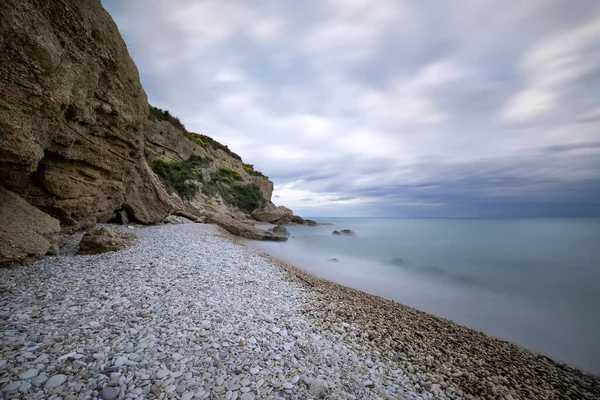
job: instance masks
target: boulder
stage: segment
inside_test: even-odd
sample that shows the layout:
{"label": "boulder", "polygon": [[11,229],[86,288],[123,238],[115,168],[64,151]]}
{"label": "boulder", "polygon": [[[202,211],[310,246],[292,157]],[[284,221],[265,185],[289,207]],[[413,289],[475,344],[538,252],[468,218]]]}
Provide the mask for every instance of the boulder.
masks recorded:
{"label": "boulder", "polygon": [[306,220],[299,216],[293,215],[291,218],[291,222],[294,224],[302,225],[306,225]]}
{"label": "boulder", "polygon": [[255,212],[251,214],[254,219],[261,222],[265,222],[277,224],[289,224],[294,216],[291,210],[283,206],[276,207],[274,204],[269,202],[261,211]]}
{"label": "boulder", "polygon": [[282,225],[278,225],[268,230],[270,231],[280,235],[283,235],[289,238],[290,234],[286,227]]}
{"label": "boulder", "polygon": [[206,222],[216,224],[234,235],[256,240],[279,241],[287,241],[288,239],[286,236],[280,235],[270,231],[257,228],[253,226],[236,220],[223,214],[209,213],[206,217]]}
{"label": "boulder", "polygon": [[11,266],[27,263],[43,255],[57,252],[58,235],[60,231],[60,225],[59,221],[38,209],[34,207],[15,193],[0,188],[0,266]]}
{"label": "boulder", "polygon": [[307,219],[306,218],[305,223],[306,225],[311,226],[318,226],[319,224],[319,223],[313,220]]}
{"label": "boulder", "polygon": [[170,215],[161,221],[165,224],[179,224],[194,223],[195,221],[191,219],[182,216],[176,215]]}
{"label": "boulder", "polygon": [[101,228],[88,231],[81,240],[79,246],[79,254],[96,254],[114,251],[118,251],[137,244],[137,236],[132,233],[127,233],[115,228]]}
{"label": "boulder", "polygon": [[335,230],[331,233],[334,235],[340,235],[355,236],[356,234],[355,232],[349,229],[344,229],[342,230]]}

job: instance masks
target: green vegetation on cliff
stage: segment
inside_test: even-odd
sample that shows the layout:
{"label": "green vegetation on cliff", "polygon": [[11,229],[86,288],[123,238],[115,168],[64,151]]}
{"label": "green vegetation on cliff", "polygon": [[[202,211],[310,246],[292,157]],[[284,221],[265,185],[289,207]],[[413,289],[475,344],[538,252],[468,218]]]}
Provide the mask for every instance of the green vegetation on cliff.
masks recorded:
{"label": "green vegetation on cliff", "polygon": [[263,205],[265,200],[258,186],[254,184],[245,184],[239,173],[230,168],[222,168],[212,173],[210,181],[205,182],[197,169],[208,167],[212,160],[208,158],[197,156],[192,156],[186,160],[170,163],[161,159],[153,160],[152,169],[162,180],[169,191],[176,191],[183,199],[188,200],[194,197],[198,191],[198,185],[192,181],[202,182],[202,192],[211,198],[218,194],[228,204],[247,212],[251,212]]}
{"label": "green vegetation on cliff", "polygon": [[203,193],[210,197],[219,194],[227,204],[233,205],[243,211],[251,212],[260,207],[264,204],[264,198],[258,186],[254,184],[247,184],[241,183],[242,179],[239,173],[230,168],[226,169],[223,168],[211,174],[211,180],[203,185]]}
{"label": "green vegetation on cliff", "polygon": [[174,116],[167,110],[163,110],[159,108],[149,105],[149,110],[148,119],[153,120],[166,121],[170,123],[175,127],[180,130],[202,146],[205,147],[208,145],[217,150],[221,150],[233,157],[241,161],[242,159],[239,155],[234,152],[226,145],[224,145],[210,137],[206,135],[188,131],[178,117]]}
{"label": "green vegetation on cliff", "polygon": [[174,116],[167,110],[163,110],[159,108],[149,105],[149,113],[148,118],[152,120],[168,121],[174,126],[184,132],[188,132],[185,127],[181,122],[178,117]]}
{"label": "green vegetation on cliff", "polygon": [[201,139],[201,140],[209,145],[215,149],[224,151],[226,153],[234,158],[235,158],[241,161],[242,159],[240,156],[231,150],[229,148],[227,145],[224,145],[217,141],[206,135],[195,133],[193,134],[197,136]]}
{"label": "green vegetation on cliff", "polygon": [[256,176],[266,177],[262,172],[255,170],[252,164],[249,164],[243,163],[243,168],[247,173],[251,175]]}
{"label": "green vegetation on cliff", "polygon": [[178,162],[169,163],[164,160],[160,159],[155,160],[152,164],[152,169],[161,179],[164,182],[167,189],[174,190],[184,199],[190,199],[196,194],[198,189],[195,184],[187,182],[191,180],[202,181],[202,176],[194,169],[209,166],[211,159],[193,155],[189,159]]}

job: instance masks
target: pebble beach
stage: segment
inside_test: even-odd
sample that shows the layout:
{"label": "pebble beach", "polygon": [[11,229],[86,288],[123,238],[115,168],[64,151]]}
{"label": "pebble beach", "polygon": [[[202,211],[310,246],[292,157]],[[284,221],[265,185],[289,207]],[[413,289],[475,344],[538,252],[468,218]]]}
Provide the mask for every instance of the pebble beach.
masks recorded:
{"label": "pebble beach", "polygon": [[307,272],[273,258],[233,238],[214,225],[184,224],[123,228],[138,235],[138,245],[121,251],[96,255],[76,255],[77,236],[57,255],[41,259],[27,267],[0,270],[0,397],[8,399],[254,399],[450,399],[461,398],[534,399],[600,399],[600,379],[514,345],[405,306],[315,277]]}

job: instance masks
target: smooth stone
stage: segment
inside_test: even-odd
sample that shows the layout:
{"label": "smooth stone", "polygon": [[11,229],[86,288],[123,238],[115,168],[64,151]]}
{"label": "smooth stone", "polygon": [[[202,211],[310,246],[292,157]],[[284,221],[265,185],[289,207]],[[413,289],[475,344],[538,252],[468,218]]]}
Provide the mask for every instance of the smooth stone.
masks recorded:
{"label": "smooth stone", "polygon": [[368,388],[372,388],[374,387],[374,383],[370,380],[365,380],[367,381],[363,381],[361,385]]}
{"label": "smooth stone", "polygon": [[177,387],[174,385],[167,385],[169,386],[165,387],[164,391],[166,394],[170,394],[174,392],[176,392],[175,391]]}
{"label": "smooth stone", "polygon": [[21,386],[21,382],[19,381],[13,381],[7,385],[1,390],[4,392],[8,392],[16,390]]}
{"label": "smooth stone", "polygon": [[328,388],[327,384],[324,380],[320,379],[314,379],[310,384],[309,391],[313,396],[319,397],[323,396],[326,392]]}
{"label": "smooth stone", "polygon": [[250,369],[250,374],[254,375],[258,373],[260,370],[257,368],[255,367]]}
{"label": "smooth stone", "polygon": [[128,360],[128,358],[126,357],[120,357],[115,360],[114,365],[116,367],[120,367],[126,364]]}
{"label": "smooth stone", "polygon": [[159,370],[156,374],[156,378],[160,380],[171,374],[170,371],[166,370],[162,369],[164,370]]}
{"label": "smooth stone", "polygon": [[282,387],[285,389],[293,389],[294,385],[293,384],[289,382],[284,382],[286,383],[283,383]]}
{"label": "smooth stone", "polygon": [[194,394],[195,393],[187,391],[189,392],[184,392],[181,396],[181,400],[191,400],[194,396]]}
{"label": "smooth stone", "polygon": [[22,382],[19,388],[19,391],[22,393],[26,393],[32,386],[29,382]]}
{"label": "smooth stone", "polygon": [[48,379],[47,376],[43,375],[38,375],[31,380],[31,382],[34,386],[39,387],[43,385],[47,380]]}
{"label": "smooth stone", "polygon": [[37,369],[31,368],[33,369],[27,369],[29,370],[23,372],[19,375],[19,379],[24,380],[30,379],[38,375],[38,373],[39,373]]}
{"label": "smooth stone", "polygon": [[240,398],[242,400],[254,400],[254,395],[251,393],[243,393]]}
{"label": "smooth stone", "polygon": [[104,400],[116,400],[120,393],[120,388],[116,387],[106,387],[102,389],[100,393],[100,397]]}
{"label": "smooth stone", "polygon": [[45,382],[44,388],[49,389],[55,388],[61,385],[67,380],[67,376],[62,374],[58,374],[51,377]]}

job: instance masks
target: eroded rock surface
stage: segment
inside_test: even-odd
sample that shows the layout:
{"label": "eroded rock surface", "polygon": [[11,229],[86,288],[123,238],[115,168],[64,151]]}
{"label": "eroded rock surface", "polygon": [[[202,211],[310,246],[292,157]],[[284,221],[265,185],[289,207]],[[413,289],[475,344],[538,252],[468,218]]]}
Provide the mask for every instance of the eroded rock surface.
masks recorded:
{"label": "eroded rock surface", "polygon": [[260,229],[248,224],[244,223],[222,214],[208,214],[206,218],[206,222],[216,224],[234,235],[256,240],[281,241],[288,241],[287,237],[271,231]]}
{"label": "eroded rock surface", "polygon": [[117,210],[127,209],[130,218],[143,223],[153,223],[167,216],[172,208],[169,197],[145,162],[143,151],[148,112],[147,98],[140,84],[138,72],[112,19],[97,0],[58,0],[47,2],[28,0],[5,0],[0,3],[0,47],[2,51],[0,63],[0,173],[3,177],[2,185],[60,221],[64,231],[71,231],[109,220]]}

